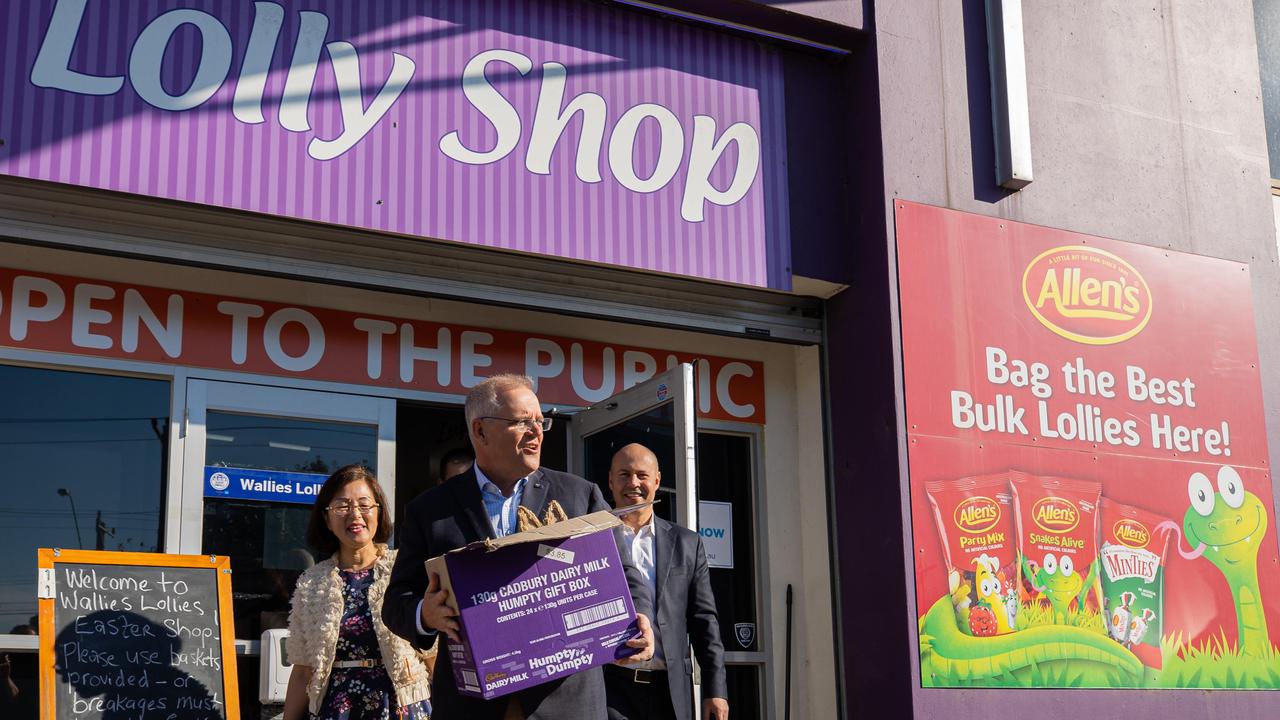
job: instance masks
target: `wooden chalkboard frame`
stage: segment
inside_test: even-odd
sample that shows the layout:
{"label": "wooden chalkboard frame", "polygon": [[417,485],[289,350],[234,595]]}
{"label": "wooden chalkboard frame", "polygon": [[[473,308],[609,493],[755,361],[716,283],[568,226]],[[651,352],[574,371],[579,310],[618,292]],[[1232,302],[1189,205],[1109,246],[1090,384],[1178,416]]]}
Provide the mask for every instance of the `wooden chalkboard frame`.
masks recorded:
{"label": "wooden chalkboard frame", "polygon": [[[230,720],[239,720],[238,682],[236,665],[234,624],[232,603],[230,558],[226,556],[78,550],[40,547],[37,552],[39,570],[52,572],[59,563],[206,569],[216,570],[218,606],[225,716]],[[54,625],[55,596],[38,599],[40,712],[40,720],[56,720],[57,675],[54,644],[56,632]]]}

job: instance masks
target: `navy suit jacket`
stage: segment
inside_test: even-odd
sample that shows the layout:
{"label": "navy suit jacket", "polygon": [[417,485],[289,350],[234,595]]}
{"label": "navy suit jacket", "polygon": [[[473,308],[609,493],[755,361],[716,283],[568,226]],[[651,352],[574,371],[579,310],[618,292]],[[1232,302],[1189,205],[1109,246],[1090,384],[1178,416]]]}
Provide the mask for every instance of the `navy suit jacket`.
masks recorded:
{"label": "navy suit jacket", "polygon": [[[424,561],[465,545],[495,537],[482,500],[474,468],[418,496],[407,505],[401,523],[398,554],[383,602],[382,617],[387,627],[419,648],[429,648],[436,640],[436,633],[424,635],[417,633],[417,609],[428,583]],[[499,720],[512,697],[521,705],[528,720],[603,720],[607,713],[602,670],[597,667],[489,701],[463,696],[457,692],[449,655],[441,642],[432,680],[432,716],[434,720]],[[528,477],[520,503],[542,518],[550,501],[557,500],[570,518],[609,508],[596,485],[576,476],[542,468]],[[652,603],[646,581],[629,560],[619,532],[615,533],[637,613],[653,618]]]}
{"label": "navy suit jacket", "polygon": [[708,564],[703,543],[697,533],[659,518],[655,518],[656,638],[662,649],[667,667],[669,690],[679,720],[693,720],[699,715],[690,708],[692,663],[688,655],[690,642],[702,672],[702,698],[727,698],[727,690],[723,648],[714,597],[711,589]]}

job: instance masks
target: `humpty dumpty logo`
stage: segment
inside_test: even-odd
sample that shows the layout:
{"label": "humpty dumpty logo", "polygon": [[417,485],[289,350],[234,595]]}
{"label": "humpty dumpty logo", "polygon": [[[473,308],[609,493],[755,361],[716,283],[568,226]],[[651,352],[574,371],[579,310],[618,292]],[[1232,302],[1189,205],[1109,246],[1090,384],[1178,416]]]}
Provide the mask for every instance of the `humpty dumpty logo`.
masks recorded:
{"label": "humpty dumpty logo", "polygon": [[1075,529],[1079,522],[1079,511],[1075,504],[1067,499],[1054,496],[1049,496],[1041,499],[1034,504],[1032,510],[1032,517],[1038,526],[1046,531],[1060,534],[1069,532]]}
{"label": "humpty dumpty logo", "polygon": [[1134,266],[1118,256],[1102,250],[1085,246],[1059,246],[1043,252],[1027,265],[1022,280],[1022,293],[1027,306],[1040,323],[1059,336],[1075,342],[1093,345],[1115,344],[1133,337],[1144,329],[1151,317],[1152,301],[1150,287]]}
{"label": "humpty dumpty logo", "polygon": [[995,526],[1000,519],[1001,513],[999,504],[991,498],[983,496],[979,496],[966,499],[957,506],[954,512],[955,525],[964,532],[974,534],[985,532]]}
{"label": "humpty dumpty logo", "polygon": [[215,490],[220,492],[226,490],[230,484],[230,478],[225,472],[216,472],[211,475],[209,481],[211,487]]}
{"label": "humpty dumpty logo", "polygon": [[1141,522],[1128,518],[1122,518],[1115,523],[1112,530],[1115,538],[1125,545],[1134,548],[1145,548],[1150,540],[1150,532]]}

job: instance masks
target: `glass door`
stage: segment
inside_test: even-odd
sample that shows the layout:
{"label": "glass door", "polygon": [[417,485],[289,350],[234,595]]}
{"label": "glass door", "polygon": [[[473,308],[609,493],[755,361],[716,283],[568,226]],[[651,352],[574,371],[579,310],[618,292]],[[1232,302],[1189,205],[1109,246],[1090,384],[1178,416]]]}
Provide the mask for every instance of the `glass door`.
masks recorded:
{"label": "glass door", "polygon": [[[698,527],[698,507],[696,481],[696,438],[693,365],[685,363],[671,369],[574,415],[570,428],[571,458],[574,471],[598,484],[606,499],[613,500],[607,480],[613,455],[621,448],[632,443],[644,445],[656,455],[663,480],[658,489],[654,511],[657,516],[695,531]],[[700,690],[695,676],[694,694],[689,701],[695,709],[699,707]]]}
{"label": "glass door", "polygon": [[183,471],[183,519],[180,540],[181,552],[231,556],[236,636],[242,639],[257,639],[266,628],[286,627],[290,596],[299,574],[318,560],[308,548],[305,531],[319,486],[334,470],[351,463],[363,464],[375,472],[390,504],[394,508],[395,402],[389,399],[204,380],[188,380]]}
{"label": "glass door", "polygon": [[[755,433],[739,425],[709,422],[701,429],[695,426],[694,366],[683,364],[573,415],[570,424],[570,470],[597,483],[607,499],[612,499],[607,480],[612,456],[618,449],[632,442],[643,444],[657,455],[662,477],[655,514],[701,534],[709,563],[724,647],[731,717],[749,720],[774,716],[766,699],[772,695],[766,671],[769,646],[768,636],[757,631],[759,619],[766,616],[759,594],[760,581],[756,535],[758,481]],[[700,687],[695,676],[693,707],[700,709]]]}
{"label": "glass door", "polygon": [[607,480],[612,457],[617,450],[630,443],[638,443],[647,447],[657,456],[664,481],[659,487],[655,512],[659,517],[696,531],[697,525],[696,464],[693,365],[684,363],[573,415],[570,433],[571,470],[599,485],[606,499],[611,498]]}

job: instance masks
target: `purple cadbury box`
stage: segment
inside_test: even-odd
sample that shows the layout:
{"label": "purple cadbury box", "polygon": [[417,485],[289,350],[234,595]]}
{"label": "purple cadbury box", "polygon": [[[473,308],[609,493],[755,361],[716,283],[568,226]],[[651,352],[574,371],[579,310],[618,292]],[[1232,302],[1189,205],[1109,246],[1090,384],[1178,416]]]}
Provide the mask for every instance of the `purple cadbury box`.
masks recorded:
{"label": "purple cadbury box", "polygon": [[447,641],[456,686],[462,695],[490,699],[608,663],[636,652],[624,644],[637,633],[634,608],[612,530],[620,521],[609,512],[599,512],[481,544],[477,543],[427,561],[428,572],[437,572],[460,612],[461,642]]}

